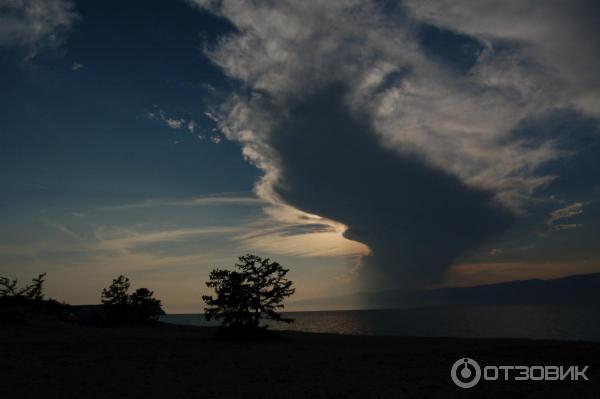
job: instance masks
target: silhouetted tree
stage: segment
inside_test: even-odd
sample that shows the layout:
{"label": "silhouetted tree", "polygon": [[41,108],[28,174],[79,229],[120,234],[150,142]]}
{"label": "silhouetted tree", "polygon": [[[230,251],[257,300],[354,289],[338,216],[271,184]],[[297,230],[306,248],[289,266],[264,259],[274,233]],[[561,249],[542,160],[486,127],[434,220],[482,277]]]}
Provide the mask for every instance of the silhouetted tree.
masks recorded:
{"label": "silhouetted tree", "polygon": [[109,316],[112,321],[117,323],[125,321],[132,317],[128,314],[129,297],[128,292],[130,285],[129,279],[123,275],[119,275],[112,283],[109,287],[102,290],[101,301],[106,308]]}
{"label": "silhouetted tree", "polygon": [[127,277],[121,275],[114,279],[109,287],[102,290],[102,302],[106,307],[113,322],[132,321],[145,322],[164,314],[161,305],[161,301],[153,297],[153,292],[146,288],[139,288],[133,294],[129,295],[130,282]]}
{"label": "silhouetted tree", "polygon": [[138,288],[130,297],[130,302],[132,307],[134,308],[138,318],[142,321],[146,321],[157,318],[159,316],[165,314],[161,306],[161,301],[153,297],[153,292],[146,288]]}
{"label": "silhouetted tree", "polygon": [[228,328],[259,329],[261,318],[290,323],[293,319],[283,317],[277,310],[284,307],[283,302],[285,298],[291,296],[295,291],[291,282],[285,277],[289,270],[284,268],[278,262],[273,262],[268,258],[263,259],[257,255],[248,254],[239,258],[239,263],[235,264],[236,271],[214,269],[209,276],[209,281],[205,284],[216,291],[216,297],[207,295],[201,296],[206,303],[205,316],[207,320],[215,319],[222,320],[222,327]]}
{"label": "silhouetted tree", "polygon": [[102,290],[102,303],[109,306],[123,306],[127,305],[129,301],[128,290],[130,286],[130,283],[128,278],[122,275],[115,278],[109,287]]}

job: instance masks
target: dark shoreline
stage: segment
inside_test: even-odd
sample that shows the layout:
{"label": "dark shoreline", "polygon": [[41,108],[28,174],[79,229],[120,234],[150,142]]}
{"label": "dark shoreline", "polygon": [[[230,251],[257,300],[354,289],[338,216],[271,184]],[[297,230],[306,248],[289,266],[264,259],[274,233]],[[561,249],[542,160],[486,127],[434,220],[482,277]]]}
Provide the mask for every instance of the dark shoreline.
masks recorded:
{"label": "dark shoreline", "polygon": [[[539,305],[453,305],[447,306],[392,309],[382,309],[288,312],[283,313],[296,321],[292,324],[268,323],[274,330],[286,330],[321,333],[335,333],[356,335],[442,337],[475,338],[479,337],[496,338],[513,338],[600,342],[600,321],[589,316],[600,313],[600,306],[593,304],[573,306],[573,305],[537,304]],[[207,322],[201,313],[194,314],[171,314],[160,317],[161,321],[177,324],[203,326],[217,326],[216,322]]]}
{"label": "dark shoreline", "polygon": [[[222,340],[214,337],[215,328],[166,324],[142,327],[92,328],[48,319],[32,320],[26,325],[0,325],[1,398],[303,398],[451,398],[455,397],[542,398],[600,398],[600,343],[581,341],[552,341],[503,338],[436,338],[350,335],[295,332],[287,331],[270,340]],[[473,358],[483,365],[588,365],[588,381],[522,381],[516,382],[482,381],[474,388],[462,389],[455,386],[450,379],[450,369],[453,363],[463,357]]]}

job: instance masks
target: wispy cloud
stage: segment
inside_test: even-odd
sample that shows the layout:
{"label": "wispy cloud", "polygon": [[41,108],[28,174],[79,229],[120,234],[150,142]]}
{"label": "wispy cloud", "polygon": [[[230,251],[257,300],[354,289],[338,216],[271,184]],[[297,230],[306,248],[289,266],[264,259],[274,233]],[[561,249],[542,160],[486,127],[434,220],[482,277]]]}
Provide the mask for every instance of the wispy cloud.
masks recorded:
{"label": "wispy cloud", "polygon": [[345,229],[343,225],[324,220],[320,223],[306,224],[282,224],[280,220],[274,219],[266,219],[251,223],[246,231],[233,237],[234,240],[238,241],[247,249],[279,254],[311,258],[318,257],[356,257],[369,254],[369,248],[364,244],[348,239],[343,236]]}
{"label": "wispy cloud", "polygon": [[546,231],[552,232],[575,229],[583,226],[583,224],[577,223],[559,223],[560,220],[572,218],[577,216],[583,214],[586,203],[580,202],[575,202],[562,208],[557,209],[551,212],[549,217],[546,223],[547,225]]}
{"label": "wispy cloud", "polygon": [[102,248],[130,249],[143,244],[154,244],[164,242],[172,242],[188,240],[196,238],[200,236],[213,236],[236,233],[240,232],[241,228],[237,227],[213,226],[209,227],[185,228],[164,230],[155,230],[107,227],[101,227],[96,230],[96,235]]}
{"label": "wispy cloud", "polygon": [[[113,243],[146,244],[153,242],[187,240],[199,235],[215,235],[232,233],[229,239],[240,244],[242,249],[248,251],[263,251],[276,254],[306,257],[317,257],[356,256],[368,253],[368,248],[363,244],[348,239],[343,236],[345,229],[343,225],[314,215],[309,215],[286,206],[274,206],[261,198],[244,196],[209,196],[187,199],[152,199],[137,203],[100,207],[99,211],[125,211],[135,209],[170,207],[240,206],[261,207],[268,217],[241,223],[234,227],[191,229],[181,229],[140,233],[135,230],[111,230],[111,236],[119,238]],[[113,241],[113,239],[108,240],[104,231],[100,234],[102,241]]]}
{"label": "wispy cloud", "polygon": [[[153,110],[145,113],[146,118],[161,122],[170,129],[179,130],[187,130],[190,134],[195,134],[198,139],[203,140],[207,140],[214,144],[219,144],[224,139],[218,128],[212,128],[209,130],[204,132],[200,131],[199,134],[196,134],[199,125],[194,119],[178,117],[168,116],[164,110],[156,105],[155,105]],[[212,124],[214,121],[214,115],[206,111],[205,116],[210,119]],[[176,140],[176,144],[181,141]]]}
{"label": "wispy cloud", "polygon": [[[482,56],[483,63],[478,68],[488,83],[498,88],[512,87],[519,98],[529,97],[536,100],[529,112],[552,106],[574,107],[585,114],[600,117],[600,95],[599,76],[592,71],[600,70],[600,55],[597,50],[600,45],[600,33],[597,21],[599,10],[595,2],[577,1],[566,1],[540,2],[533,0],[505,0],[500,6],[493,0],[481,0],[474,2],[467,0],[407,0],[406,4],[416,16],[434,24],[480,38],[489,49]],[[493,44],[501,42],[518,44],[508,53],[504,53]]]}
{"label": "wispy cloud", "polygon": [[585,204],[581,202],[575,202],[564,207],[551,212],[550,217],[547,222],[548,226],[554,224],[557,220],[574,217],[583,213]]}
{"label": "wispy cloud", "polygon": [[194,133],[196,125],[196,124],[194,120],[190,120],[187,125],[187,128],[190,133]]}
{"label": "wispy cloud", "polygon": [[242,206],[257,206],[266,205],[265,201],[257,197],[221,196],[205,196],[207,197],[202,197],[183,199],[151,199],[137,203],[100,207],[99,210],[123,210],[144,208],[165,207],[188,207],[211,206],[223,205]]}
{"label": "wispy cloud", "polygon": [[[172,116],[168,116],[164,110],[156,105],[154,105],[154,109],[145,113],[146,118],[163,122],[166,126],[172,129],[179,129],[183,128],[186,124],[186,119]],[[190,125],[191,126],[195,126],[195,121],[190,119],[187,123],[188,129]]]}
{"label": "wispy cloud", "polygon": [[550,227],[550,231],[556,231],[569,230],[579,228],[583,226],[583,224],[569,223],[568,224],[564,223],[560,224],[554,225]]}
{"label": "wispy cloud", "polygon": [[184,125],[185,121],[184,119],[177,119],[171,118],[167,118],[163,120],[169,128],[176,129],[180,129]]}
{"label": "wispy cloud", "polygon": [[3,0],[0,4],[0,46],[18,46],[26,48],[29,52],[27,59],[33,58],[38,50],[46,46],[55,47],[62,43],[64,35],[79,18],[72,0]]}

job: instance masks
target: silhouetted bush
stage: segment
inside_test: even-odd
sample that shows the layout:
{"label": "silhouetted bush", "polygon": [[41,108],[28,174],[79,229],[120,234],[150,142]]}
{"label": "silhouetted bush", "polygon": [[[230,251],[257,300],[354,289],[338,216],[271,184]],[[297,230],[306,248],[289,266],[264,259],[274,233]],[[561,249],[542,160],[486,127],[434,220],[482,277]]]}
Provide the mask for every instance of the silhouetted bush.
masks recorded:
{"label": "silhouetted bush", "polygon": [[6,277],[0,276],[0,322],[20,322],[24,321],[28,312],[37,312],[49,314],[57,316],[69,311],[69,305],[63,304],[51,299],[44,299],[43,287],[45,280],[46,272],[33,279],[30,284],[18,289],[18,281]]}
{"label": "silhouetted bush", "polygon": [[12,280],[6,277],[0,276],[0,297],[4,298],[5,297],[12,297],[19,296],[20,292],[17,288],[17,280]]}
{"label": "silhouetted bush", "polygon": [[234,264],[237,270],[230,270],[214,269],[209,276],[209,280],[206,285],[215,290],[216,297],[206,295],[202,297],[206,304],[205,315],[207,320],[215,319],[222,320],[221,333],[228,335],[241,335],[252,336],[258,334],[267,327],[259,325],[262,319],[291,323],[293,319],[283,317],[277,310],[284,307],[283,300],[295,292],[291,282],[285,277],[289,270],[282,267],[279,263],[250,254],[239,257],[239,263]]}
{"label": "silhouetted bush", "polygon": [[18,281],[6,277],[0,276],[0,297],[8,297],[23,298],[29,300],[38,301],[43,300],[43,285],[45,281],[46,273],[43,273],[32,279],[32,283],[20,289],[17,288]]}
{"label": "silhouetted bush", "polygon": [[112,285],[102,290],[102,302],[112,323],[118,323],[128,322],[141,323],[146,323],[156,319],[161,315],[165,314],[161,306],[161,301],[153,297],[153,292],[146,288],[139,288],[133,294],[129,295],[128,292],[130,285],[129,279],[122,275],[112,281]]}
{"label": "silhouetted bush", "polygon": [[45,279],[46,273],[44,273],[35,278],[32,279],[32,284],[31,284],[25,288],[25,296],[29,299],[36,301],[43,300],[44,296],[43,291],[43,286]]}

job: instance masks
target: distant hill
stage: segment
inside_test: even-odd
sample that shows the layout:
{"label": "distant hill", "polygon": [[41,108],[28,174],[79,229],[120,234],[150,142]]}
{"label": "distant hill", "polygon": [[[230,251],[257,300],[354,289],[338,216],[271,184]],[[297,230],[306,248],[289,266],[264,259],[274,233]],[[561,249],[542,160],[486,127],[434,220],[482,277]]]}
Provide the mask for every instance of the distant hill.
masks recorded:
{"label": "distant hill", "polygon": [[539,279],[523,280],[467,287],[452,287],[408,292],[397,290],[390,290],[378,292],[365,292],[342,296],[317,298],[290,302],[285,308],[289,311],[298,310],[375,309],[396,308],[420,306],[468,305],[514,304],[559,304],[600,303],[600,273],[575,275],[562,278],[545,280]]}

